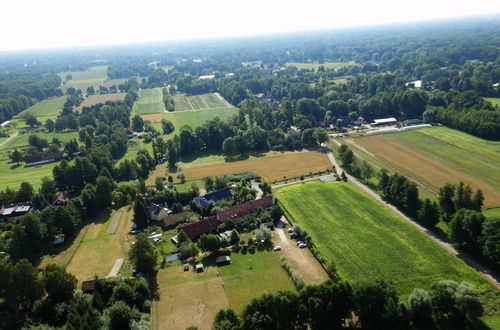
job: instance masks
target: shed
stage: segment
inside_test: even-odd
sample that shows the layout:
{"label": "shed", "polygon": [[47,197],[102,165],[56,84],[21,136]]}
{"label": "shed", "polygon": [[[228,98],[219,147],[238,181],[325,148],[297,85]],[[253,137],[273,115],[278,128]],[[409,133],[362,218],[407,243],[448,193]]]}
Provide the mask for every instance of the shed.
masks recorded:
{"label": "shed", "polygon": [[190,264],[186,263],[184,264],[183,265],[183,270],[185,271],[189,271],[189,265]]}
{"label": "shed", "polygon": [[82,284],[82,292],[85,293],[91,293],[94,291],[95,287],[96,280],[89,280],[87,281],[83,281]]}
{"label": "shed", "polygon": [[376,125],[393,124],[397,122],[397,120],[395,118],[391,117],[389,118],[375,119],[373,124],[371,125]]}
{"label": "shed", "polygon": [[199,263],[201,264],[198,264],[195,266],[196,272],[201,273],[199,272],[204,272],[204,268],[203,264]]}
{"label": "shed", "polygon": [[231,261],[229,256],[225,255],[226,256],[220,256],[216,258],[216,261],[217,265],[223,265],[230,264]]}

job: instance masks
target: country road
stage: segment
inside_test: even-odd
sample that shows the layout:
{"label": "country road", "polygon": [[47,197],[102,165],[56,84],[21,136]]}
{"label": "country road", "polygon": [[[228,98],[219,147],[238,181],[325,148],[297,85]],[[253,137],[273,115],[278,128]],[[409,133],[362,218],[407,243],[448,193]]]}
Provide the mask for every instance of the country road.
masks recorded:
{"label": "country road", "polygon": [[[344,171],[347,176],[348,180],[379,202],[415,227],[420,231],[428,236],[451,254],[460,259],[480,273],[483,277],[493,284],[496,288],[500,289],[500,279],[486,267],[480,264],[462,252],[457,250],[450,244],[432,232],[420,225],[400,211],[394,206],[385,201],[375,192],[355,178]],[[341,172],[343,170],[336,161],[331,151],[328,151],[327,155],[331,164],[337,168],[337,172]]]}
{"label": "country road", "polygon": [[4,141],[0,143],[0,148],[2,147],[17,136],[18,136],[19,132],[17,132],[15,133],[10,136]]}

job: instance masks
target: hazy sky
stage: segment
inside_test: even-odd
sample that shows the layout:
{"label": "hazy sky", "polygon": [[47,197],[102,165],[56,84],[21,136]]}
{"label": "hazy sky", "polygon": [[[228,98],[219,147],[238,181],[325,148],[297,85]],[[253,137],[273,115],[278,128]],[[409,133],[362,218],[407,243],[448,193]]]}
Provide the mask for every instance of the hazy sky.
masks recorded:
{"label": "hazy sky", "polygon": [[344,0],[340,1],[300,0],[252,0],[248,1],[230,0],[181,0],[171,1],[137,0],[133,1],[115,0],[2,0],[0,7],[0,50],[53,47],[183,39],[243,35],[251,35],[276,32],[306,30],[409,21],[445,17],[461,16],[500,12],[500,0],[476,0],[472,1],[458,0]]}

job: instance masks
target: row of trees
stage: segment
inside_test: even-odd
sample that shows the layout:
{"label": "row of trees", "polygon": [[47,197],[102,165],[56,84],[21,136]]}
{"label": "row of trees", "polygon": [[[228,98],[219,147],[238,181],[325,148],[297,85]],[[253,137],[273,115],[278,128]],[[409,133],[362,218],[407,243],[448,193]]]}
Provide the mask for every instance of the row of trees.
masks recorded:
{"label": "row of trees", "polygon": [[483,309],[475,287],[465,282],[459,283],[449,280],[433,283],[430,291],[415,288],[406,302],[400,301],[394,288],[383,282],[353,285],[344,281],[335,283],[329,282],[319,285],[305,287],[297,293],[283,291],[272,294],[267,293],[253,300],[245,307],[239,316],[232,309],[220,310],[216,315],[213,322],[213,328],[219,330],[253,329],[328,329],[361,328],[366,329],[399,329],[464,328],[477,325]]}

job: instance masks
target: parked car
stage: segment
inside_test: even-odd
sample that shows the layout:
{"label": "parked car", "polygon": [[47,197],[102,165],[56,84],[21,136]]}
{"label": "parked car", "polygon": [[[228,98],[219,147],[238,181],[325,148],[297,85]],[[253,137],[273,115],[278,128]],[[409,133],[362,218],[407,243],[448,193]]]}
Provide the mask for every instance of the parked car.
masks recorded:
{"label": "parked car", "polygon": [[296,243],[297,245],[304,244],[304,242],[302,241],[297,241]]}
{"label": "parked car", "polygon": [[293,233],[294,232],[293,228],[288,228],[287,231],[289,233]]}
{"label": "parked car", "polygon": [[293,239],[297,238],[297,234],[295,233],[291,233],[290,236],[291,239]]}
{"label": "parked car", "polygon": [[274,246],[273,249],[275,251],[280,251],[281,249],[281,247],[279,246]]}
{"label": "parked car", "polygon": [[299,243],[299,248],[306,248],[307,246],[307,244],[305,243],[301,243],[300,245]]}

